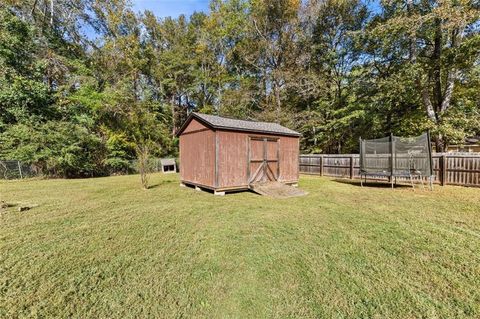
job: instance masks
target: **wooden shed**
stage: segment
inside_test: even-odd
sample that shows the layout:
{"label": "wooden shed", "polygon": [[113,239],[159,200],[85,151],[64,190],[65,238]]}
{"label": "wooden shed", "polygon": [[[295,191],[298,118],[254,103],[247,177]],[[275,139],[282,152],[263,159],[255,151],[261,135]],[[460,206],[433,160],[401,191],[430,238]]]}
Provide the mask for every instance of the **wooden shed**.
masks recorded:
{"label": "wooden shed", "polygon": [[249,189],[251,184],[264,181],[277,181],[287,184],[297,184],[299,172],[299,133],[275,123],[239,120],[197,113],[192,113],[177,134],[180,140],[180,174],[182,183],[212,190],[215,194],[222,195],[227,191],[242,190]]}

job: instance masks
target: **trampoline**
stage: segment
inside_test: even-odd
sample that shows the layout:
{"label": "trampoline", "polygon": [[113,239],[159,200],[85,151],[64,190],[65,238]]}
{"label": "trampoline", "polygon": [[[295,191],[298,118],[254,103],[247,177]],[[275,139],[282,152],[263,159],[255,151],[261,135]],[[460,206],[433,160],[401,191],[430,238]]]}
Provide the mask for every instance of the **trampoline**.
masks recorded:
{"label": "trampoline", "polygon": [[396,182],[397,177],[409,179],[412,186],[414,188],[413,179],[418,178],[424,187],[423,179],[427,177],[431,191],[433,188],[433,171],[431,145],[429,132],[416,137],[399,137],[391,135],[387,137],[376,139],[360,139],[360,170],[361,184],[363,187],[363,178],[372,177],[388,177],[392,188]]}

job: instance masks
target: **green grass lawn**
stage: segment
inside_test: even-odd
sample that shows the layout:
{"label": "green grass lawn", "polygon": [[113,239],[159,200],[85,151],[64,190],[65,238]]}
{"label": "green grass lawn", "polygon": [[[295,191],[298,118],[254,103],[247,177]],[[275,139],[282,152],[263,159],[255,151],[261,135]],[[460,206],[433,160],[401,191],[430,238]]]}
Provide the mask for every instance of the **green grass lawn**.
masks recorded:
{"label": "green grass lawn", "polygon": [[480,317],[480,189],[456,187],[437,187],[433,192],[412,190],[408,188],[365,187],[318,177],[302,177],[299,186],[309,192],[309,196],[276,200],[245,192],[219,197],[179,186],[178,175],[155,175],[150,179],[154,187],[146,191],[140,189],[138,176],[128,176],[72,180],[31,180],[0,182],[1,199],[11,203],[20,202],[40,205],[26,212],[18,212],[15,206],[0,214],[0,317],[125,318],[151,317],[282,318],[445,318]]}

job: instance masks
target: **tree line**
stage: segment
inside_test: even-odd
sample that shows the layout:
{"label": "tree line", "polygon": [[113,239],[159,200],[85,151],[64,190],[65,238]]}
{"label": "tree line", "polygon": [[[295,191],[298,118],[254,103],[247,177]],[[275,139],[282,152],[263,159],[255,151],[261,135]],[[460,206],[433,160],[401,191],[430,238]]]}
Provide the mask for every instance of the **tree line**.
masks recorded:
{"label": "tree line", "polygon": [[201,12],[175,18],[159,18],[151,11],[135,12],[128,0],[8,0],[0,5],[0,158],[21,160],[33,164],[47,175],[72,177],[105,175],[126,170],[130,160],[137,159],[145,165],[151,156],[176,156],[178,143],[175,133],[191,111],[234,117],[278,122],[302,133],[301,146],[303,152],[326,153],[358,152],[358,137],[369,138],[396,135],[415,135],[430,129],[437,151],[444,151],[451,143],[462,143],[466,137],[480,133],[480,2],[472,0],[391,0],[379,2],[356,0],[211,0],[209,13]]}

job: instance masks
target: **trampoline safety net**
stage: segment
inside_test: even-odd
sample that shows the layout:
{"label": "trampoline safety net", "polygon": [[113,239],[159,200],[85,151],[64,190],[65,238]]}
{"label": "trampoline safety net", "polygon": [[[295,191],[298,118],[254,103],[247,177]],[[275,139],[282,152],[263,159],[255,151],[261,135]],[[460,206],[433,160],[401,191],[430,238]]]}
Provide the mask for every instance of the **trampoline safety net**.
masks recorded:
{"label": "trampoline safety net", "polygon": [[361,175],[396,176],[404,176],[419,175],[427,177],[433,176],[430,138],[428,133],[415,137],[402,137],[392,136],[383,138],[366,140],[360,139],[360,171]]}

